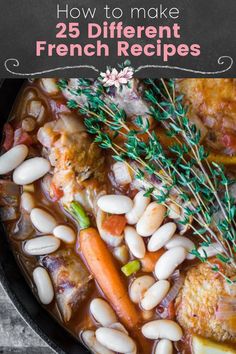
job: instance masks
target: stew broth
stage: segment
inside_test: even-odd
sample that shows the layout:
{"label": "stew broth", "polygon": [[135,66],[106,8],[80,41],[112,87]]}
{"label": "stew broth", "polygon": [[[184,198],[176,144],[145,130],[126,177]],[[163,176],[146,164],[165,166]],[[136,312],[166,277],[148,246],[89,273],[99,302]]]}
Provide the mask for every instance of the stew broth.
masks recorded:
{"label": "stew broth", "polygon": [[[92,316],[90,308],[92,299],[101,298],[110,301],[102,290],[94,275],[90,275],[90,268],[80,248],[80,226],[71,213],[60,202],[61,198],[65,198],[70,179],[62,186],[55,185],[55,181],[61,180],[59,168],[55,161],[50,161],[52,165],[48,173],[37,181],[19,187],[18,204],[16,208],[16,217],[12,220],[6,217],[5,224],[11,245],[19,265],[36,297],[40,300],[39,294],[33,278],[33,270],[39,266],[47,269],[52,281],[55,296],[50,304],[44,305],[51,314],[71,333],[81,341],[84,330],[96,330],[100,325]],[[78,113],[67,108],[67,100],[64,94],[55,87],[55,92],[46,92],[43,81],[35,80],[24,85],[19,95],[9,118],[10,128],[6,125],[5,140],[2,150],[3,154],[12,145],[24,144],[29,147],[28,159],[39,155],[50,160],[51,156],[47,149],[58,142],[56,133],[52,136],[53,142],[40,143],[45,137],[38,138],[39,129],[54,121],[56,125],[63,116],[76,118],[83,126],[83,117]],[[77,181],[81,178],[81,194],[77,190],[78,200],[83,206],[95,229],[97,226],[96,213],[91,205],[102,195],[104,190],[106,195],[124,195],[133,199],[138,191],[138,187],[131,182],[124,185],[117,183],[112,154],[104,150],[100,150],[96,170],[100,169],[100,175],[94,176],[93,166],[89,166],[90,161],[88,161],[87,172],[83,164],[84,171],[77,169],[73,177]],[[33,225],[20,204],[20,195],[24,192],[29,193],[33,196],[35,208],[43,209],[54,217],[57,225],[66,225],[75,232],[77,241],[72,243],[60,242],[60,246],[55,252],[48,255],[26,255],[25,246],[27,240],[46,235],[38,230]],[[146,338],[142,332],[143,325],[155,320],[166,319],[177,322],[176,312],[178,307],[175,301],[177,293],[165,308],[161,299],[158,305],[149,310],[144,310],[140,304],[133,304],[139,319],[138,323],[132,328],[127,329],[131,338],[136,342],[138,354],[160,354],[155,351],[156,341]],[[120,245],[113,246],[109,243],[105,245],[113,256],[117,271],[129,294],[131,285],[135,279],[145,275],[153,276],[153,271],[145,271],[144,257],[140,257],[139,262],[140,268],[129,276],[125,276],[121,270],[122,266],[131,261],[137,259],[127,247],[127,242],[121,241],[121,256],[127,259],[123,264],[115,257],[114,249],[118,249]],[[175,285],[181,289],[184,283],[184,277],[188,271],[199,264],[197,258],[181,261],[177,270],[168,279],[170,289]],[[192,340],[192,328],[185,331],[181,340],[174,341],[173,350],[177,353],[193,353],[191,346]],[[72,164],[76,164],[75,159],[79,161],[87,147],[78,145],[72,153],[77,155],[71,157]],[[80,277],[80,268],[87,272],[86,289],[82,289],[85,285]],[[185,234],[197,247],[196,238],[189,229]],[[171,223],[175,221],[166,214],[161,223]],[[146,249],[148,247],[149,237],[142,237]],[[12,178],[10,173],[4,175],[3,180],[7,181]],[[66,126],[58,126],[58,137]],[[65,139],[69,139],[74,135],[73,126],[69,137],[65,134]],[[165,252],[164,251],[157,255],[156,261]],[[108,219],[108,232],[112,219]],[[115,241],[120,234],[113,236]],[[98,152],[93,150],[89,156]],[[110,217],[109,213],[105,215],[105,219]],[[119,322],[119,316],[117,312],[117,322]],[[233,345],[229,339],[229,347]],[[68,140],[68,155],[70,144]],[[52,158],[57,159],[57,154]],[[57,180],[54,176],[58,173]],[[67,125],[69,121],[62,123]],[[61,149],[61,154],[65,153]],[[135,349],[132,353],[136,353]]]}

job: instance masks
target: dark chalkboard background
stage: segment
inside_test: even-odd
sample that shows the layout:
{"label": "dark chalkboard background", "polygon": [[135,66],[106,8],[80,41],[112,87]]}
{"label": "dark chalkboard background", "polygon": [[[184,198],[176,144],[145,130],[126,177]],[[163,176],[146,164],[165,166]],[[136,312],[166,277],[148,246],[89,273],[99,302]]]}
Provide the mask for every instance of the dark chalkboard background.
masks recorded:
{"label": "dark chalkboard background", "polygon": [[[230,67],[230,58],[225,58],[224,64],[220,65],[217,60],[223,56],[231,56],[231,62],[236,61],[236,0],[230,0],[225,1],[219,0],[108,0],[5,0],[1,0],[0,21],[0,77],[18,77],[22,75],[14,75],[7,71],[5,65],[7,59],[14,58],[19,61],[19,67],[13,66],[13,62],[8,61],[7,66],[9,70],[22,74],[39,72],[59,67],[83,65],[95,65],[99,71],[105,69],[106,65],[116,66],[127,58],[119,58],[115,57],[116,47],[116,40],[111,41],[112,54],[109,58],[87,57],[49,57],[43,56],[38,59],[35,55],[35,40],[46,40],[51,43],[67,42],[64,40],[55,40],[56,31],[55,26],[58,21],[56,17],[56,4],[63,6],[68,3],[70,7],[97,7],[95,22],[100,22],[104,21],[103,12],[103,7],[107,4],[112,7],[120,7],[124,9],[130,7],[157,7],[161,4],[170,7],[179,7],[181,17],[177,20],[143,20],[137,21],[131,20],[125,16],[121,19],[126,25],[145,24],[155,25],[160,24],[172,24],[177,21],[181,26],[182,37],[180,43],[201,43],[201,55],[197,57],[183,57],[175,56],[169,59],[168,63],[164,63],[159,57],[148,57],[142,56],[132,58],[132,65],[136,68],[142,65],[162,65],[177,66],[209,73],[205,74],[173,69],[153,68],[140,71],[135,75],[142,77],[148,76],[157,77],[163,76],[168,77],[181,77],[208,76],[231,77],[236,76],[236,63],[231,63],[231,68],[223,73],[210,74],[209,72],[216,72]],[[61,76],[70,77],[81,76],[90,77],[98,74],[88,69],[65,70],[43,73],[41,76]],[[87,25],[82,18],[72,22],[80,22],[81,27]],[[82,35],[79,40],[81,44],[87,39]],[[78,44],[78,40],[69,40]],[[130,39],[130,43],[138,41]],[[39,74],[34,74],[31,76],[40,76]]]}

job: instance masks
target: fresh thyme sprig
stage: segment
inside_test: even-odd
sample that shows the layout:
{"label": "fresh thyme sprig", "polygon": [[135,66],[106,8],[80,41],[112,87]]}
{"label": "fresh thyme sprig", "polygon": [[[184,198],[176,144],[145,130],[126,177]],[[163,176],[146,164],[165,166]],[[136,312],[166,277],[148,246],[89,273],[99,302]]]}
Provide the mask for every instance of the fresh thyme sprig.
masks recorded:
{"label": "fresh thyme sprig", "polygon": [[[213,163],[209,163],[207,159],[207,153],[201,143],[201,133],[187,118],[187,109],[183,103],[183,97],[176,94],[175,84],[173,80],[165,81],[161,79],[156,82],[152,80],[146,80],[147,89],[144,97],[149,103],[149,114],[156,120],[161,123],[174,142],[171,146],[163,147],[158,138],[158,134],[150,126],[149,120],[145,117],[137,117],[133,126],[128,122],[125,111],[113,102],[104,87],[98,82],[93,83],[89,80],[78,79],[78,88],[70,89],[66,80],[62,80],[58,83],[61,89],[67,89],[73,98],[68,101],[68,107],[72,109],[79,109],[80,113],[86,116],[85,124],[89,133],[95,135],[95,140],[102,148],[112,150],[114,160],[125,162],[134,173],[136,178],[142,181],[147,195],[151,195],[155,199],[170,209],[170,202],[176,204],[182,211],[185,217],[179,222],[185,225],[189,225],[193,232],[201,238],[201,245],[207,247],[212,246],[213,241],[218,244],[216,257],[224,263],[236,268],[235,256],[236,246],[235,219],[236,212],[235,201],[230,195],[229,189],[233,181],[225,174],[223,166]],[[202,261],[209,263],[206,252],[203,257],[196,249],[191,252]],[[231,282],[220,270],[217,266],[211,268],[219,272],[227,281]],[[224,218],[217,220],[216,215],[220,212]]]}
{"label": "fresh thyme sprig", "polygon": [[[227,177],[222,166],[215,163],[210,164],[207,159],[207,154],[204,148],[200,143],[201,136],[195,125],[191,124],[186,115],[186,110],[181,103],[182,97],[178,98],[174,101],[171,96],[167,85],[162,78],[161,82],[167,97],[162,94],[165,99],[165,104],[160,105],[151,91],[146,91],[146,97],[153,102],[155,100],[152,112],[156,105],[158,109],[158,116],[154,117],[158,120],[165,122],[165,127],[175,139],[180,135],[185,145],[185,151],[188,155],[192,156],[188,164],[181,165],[179,166],[183,171],[188,166],[197,183],[193,182],[196,192],[203,195],[203,200],[208,202],[204,204],[202,200],[200,204],[205,206],[205,220],[210,225],[214,225],[223,236],[223,240],[226,244],[231,257],[233,258],[236,249],[235,244],[235,219],[234,221],[236,211],[235,202],[229,193],[229,187],[234,181]],[[217,223],[214,217],[214,209],[219,209],[225,219]],[[146,82],[155,89],[158,94],[161,91],[151,79]],[[178,138],[178,142],[174,147],[175,153],[181,151],[181,145]],[[173,92],[173,84],[169,84]],[[191,179],[188,185],[191,189]],[[184,153],[180,156],[183,160]],[[219,190],[221,190],[221,195],[219,195]],[[229,241],[232,245],[232,248],[229,244]],[[222,187],[226,190],[223,192]]]}

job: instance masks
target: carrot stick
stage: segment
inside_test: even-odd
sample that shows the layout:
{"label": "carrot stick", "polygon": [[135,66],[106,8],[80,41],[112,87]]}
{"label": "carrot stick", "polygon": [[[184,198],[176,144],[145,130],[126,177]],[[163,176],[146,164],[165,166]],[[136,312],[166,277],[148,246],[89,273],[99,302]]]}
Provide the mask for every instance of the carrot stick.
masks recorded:
{"label": "carrot stick", "polygon": [[80,245],[82,253],[92,274],[103,292],[111,304],[121,321],[131,330],[139,321],[139,315],[134,305],[130,299],[125,285],[118,271],[112,256],[96,229],[89,227],[91,228],[84,229],[80,231]]}
{"label": "carrot stick", "polygon": [[112,235],[116,236],[120,236],[123,232],[125,228],[127,221],[124,215],[111,215],[104,220],[102,224],[102,228],[106,231]]}

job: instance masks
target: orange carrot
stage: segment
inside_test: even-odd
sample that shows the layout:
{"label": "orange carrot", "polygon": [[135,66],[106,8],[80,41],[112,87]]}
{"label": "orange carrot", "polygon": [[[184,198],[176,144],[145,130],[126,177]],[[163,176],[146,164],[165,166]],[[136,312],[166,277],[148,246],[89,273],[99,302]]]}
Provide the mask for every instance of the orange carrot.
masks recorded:
{"label": "orange carrot", "polygon": [[126,218],[122,215],[109,215],[104,221],[102,225],[102,228],[106,231],[112,235],[116,236],[120,236],[123,232],[126,224],[127,223]]}
{"label": "orange carrot", "polygon": [[140,260],[142,265],[142,270],[145,272],[153,272],[155,267],[155,265],[157,261],[161,256],[164,252],[164,251],[165,250],[161,249],[155,252],[146,252],[145,257]]}
{"label": "orange carrot", "polygon": [[98,284],[117,314],[121,321],[131,330],[139,321],[139,315],[134,305],[129,298],[127,289],[115,264],[113,257],[102,239],[96,229],[92,228],[88,228],[80,231],[80,245],[82,253],[90,270]]}

